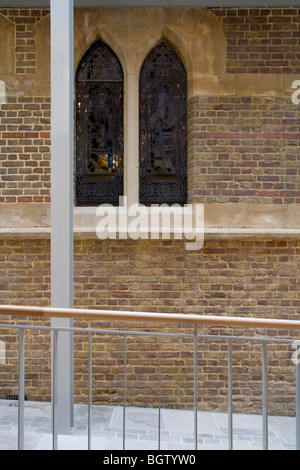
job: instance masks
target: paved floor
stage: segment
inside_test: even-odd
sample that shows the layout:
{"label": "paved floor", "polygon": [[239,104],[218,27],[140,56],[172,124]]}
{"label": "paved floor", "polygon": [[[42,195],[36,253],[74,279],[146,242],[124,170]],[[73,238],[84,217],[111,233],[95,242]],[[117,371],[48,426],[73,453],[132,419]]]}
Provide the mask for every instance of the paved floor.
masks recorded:
{"label": "paved floor", "polygon": [[[123,450],[123,408],[94,405],[92,409],[91,419],[92,445],[92,450]],[[126,444],[125,450],[153,450],[158,449],[158,409],[132,408],[128,407],[125,414]],[[194,450],[194,413],[190,411],[163,409],[161,413],[160,428],[161,450]],[[25,450],[50,450],[52,446],[51,423],[51,403],[25,402]],[[198,450],[227,450],[228,446],[227,435],[228,426],[226,413],[210,412],[203,412],[199,411],[197,415],[198,439]],[[262,417],[258,415],[233,414],[234,450],[255,450],[262,449]],[[0,400],[0,450],[17,450],[18,407],[17,402],[6,400]],[[295,418],[269,416],[269,450],[295,450]],[[83,405],[75,405],[74,420],[74,425],[69,436],[59,436],[59,450],[70,450],[74,449],[83,450],[87,449],[87,407]]]}

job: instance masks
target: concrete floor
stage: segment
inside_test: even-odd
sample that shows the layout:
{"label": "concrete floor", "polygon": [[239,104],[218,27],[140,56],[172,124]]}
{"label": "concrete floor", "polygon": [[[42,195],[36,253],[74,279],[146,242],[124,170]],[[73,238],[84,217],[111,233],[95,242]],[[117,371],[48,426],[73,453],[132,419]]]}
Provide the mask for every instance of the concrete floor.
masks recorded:
{"label": "concrete floor", "polygon": [[[160,429],[161,445],[158,449],[158,409],[136,408],[127,407],[125,417],[126,438],[125,445],[125,450],[194,450],[194,415],[193,411],[162,409],[161,414]],[[123,407],[93,405],[91,414],[92,450],[123,450]],[[51,403],[31,402],[25,402],[25,450],[52,450]],[[198,450],[228,450],[227,436],[228,420],[226,413],[198,411],[197,417],[198,435]],[[233,419],[233,434],[234,450],[257,450],[262,449],[262,417],[258,415],[234,414]],[[0,450],[17,450],[18,414],[17,402],[6,400],[0,400]],[[295,450],[295,418],[274,416],[269,416],[269,450]],[[68,436],[59,436],[58,445],[60,450],[86,450],[88,445],[87,405],[74,405],[74,426]]]}

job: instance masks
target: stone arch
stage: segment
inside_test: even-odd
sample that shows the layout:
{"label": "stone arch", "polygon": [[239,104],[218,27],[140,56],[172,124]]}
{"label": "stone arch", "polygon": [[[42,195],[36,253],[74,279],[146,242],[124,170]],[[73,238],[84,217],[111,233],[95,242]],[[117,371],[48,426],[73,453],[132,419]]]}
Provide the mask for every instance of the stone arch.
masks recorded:
{"label": "stone arch", "polygon": [[213,13],[203,8],[181,8],[177,9],[166,9],[165,15],[164,36],[177,47],[185,63],[189,81],[189,96],[194,95],[197,91],[198,79],[203,75],[218,75],[226,73],[226,38],[219,20]]}
{"label": "stone arch", "polygon": [[124,71],[124,78],[128,72],[126,54],[122,46],[123,42],[118,40],[118,30],[121,29],[121,25],[112,28],[111,22],[113,22],[113,14],[111,20],[100,7],[96,9],[81,9],[75,10],[74,21],[74,70],[76,71],[81,60],[84,55],[97,41],[101,41],[107,44],[118,58]]}
{"label": "stone arch", "polygon": [[149,52],[163,39],[170,43],[174,48],[184,63],[187,73],[189,85],[189,95],[191,96],[197,93],[199,78],[204,75],[221,75],[226,73],[226,57],[227,53],[226,42],[226,38],[219,20],[213,13],[203,8],[166,8],[161,10],[162,15],[157,18],[156,27],[150,31],[146,29],[145,33],[139,40],[139,46],[135,56],[135,62],[132,67],[136,76],[139,76],[139,72],[142,65]]}
{"label": "stone arch", "polygon": [[[133,188],[138,188],[139,154],[139,129],[137,117],[139,112],[138,91],[139,76],[142,65],[149,52],[163,39],[170,43],[174,48],[183,62],[187,73],[188,103],[192,102],[192,98],[206,93],[209,87],[209,94],[213,88],[210,84],[217,86],[226,76],[226,38],[218,17],[204,8],[122,8],[115,8],[75,9],[74,21],[75,37],[75,52],[74,59],[75,71],[84,54],[95,41],[102,40],[111,48],[118,58],[122,66],[124,74],[124,111],[124,149],[125,169],[124,177],[125,185],[125,193],[132,204],[138,202],[138,192]],[[192,169],[195,162],[200,156],[191,150],[193,146],[190,126],[188,132],[188,174],[189,198],[193,196],[193,189],[195,185],[192,177],[193,173]]]}
{"label": "stone arch", "polygon": [[75,32],[75,70],[84,53],[97,40],[101,39],[109,45],[118,57],[124,70],[124,75],[131,74],[138,77],[140,68],[149,51],[163,38],[174,47],[184,62],[190,80],[190,93],[193,94],[197,77],[204,74],[208,75],[219,75],[226,72],[226,38],[219,20],[213,13],[204,8],[153,8],[113,8],[81,9],[75,10],[74,24]]}

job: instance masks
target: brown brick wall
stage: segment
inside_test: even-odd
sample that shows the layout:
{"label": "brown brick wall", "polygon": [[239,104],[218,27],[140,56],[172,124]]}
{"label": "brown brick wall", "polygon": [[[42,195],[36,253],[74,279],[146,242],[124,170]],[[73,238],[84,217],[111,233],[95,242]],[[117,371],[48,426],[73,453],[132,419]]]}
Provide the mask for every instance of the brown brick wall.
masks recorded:
{"label": "brown brick wall", "polygon": [[37,69],[36,52],[36,23],[49,14],[49,10],[43,9],[0,9],[0,14],[15,24],[15,74],[22,74],[26,75],[35,74]]}
{"label": "brown brick wall", "polygon": [[[300,121],[299,106],[293,104],[290,97],[249,97],[221,96],[219,97],[193,97],[189,103],[189,196],[191,200],[199,202],[231,202],[291,204],[300,202],[299,179],[299,164],[298,151],[300,140],[299,127]],[[51,106],[49,97],[8,97],[6,104],[0,105],[0,202],[50,202],[50,165],[51,155],[50,122]]]}
{"label": "brown brick wall", "polygon": [[[189,194],[192,201],[204,202],[299,203],[299,197],[299,141],[300,107],[291,102],[292,89],[288,96],[195,96],[189,100]],[[7,93],[7,104],[0,105],[0,202],[22,202],[37,203],[50,201],[50,112],[50,96],[24,96],[17,93]],[[211,10],[220,20],[227,37],[227,71],[233,73],[256,72],[270,74],[299,73],[299,8],[264,9],[219,9]],[[16,35],[24,34],[24,38],[19,37],[15,47],[35,47],[33,35],[36,23],[49,14],[48,10],[1,9],[0,13],[16,24]],[[16,51],[16,65],[19,61],[22,53]],[[22,73],[29,73],[25,66]],[[27,54],[36,54],[33,50]]]}
{"label": "brown brick wall", "polygon": [[[75,242],[74,305],[80,307],[210,315],[224,315],[298,319],[300,305],[299,266],[300,241],[206,241],[204,248],[200,253],[186,252],[183,242],[111,241],[82,241]],[[1,267],[0,272],[0,298],[2,304],[50,305],[49,241],[3,240],[0,244]],[[193,407],[193,338],[164,338],[162,342],[162,405],[172,407]],[[128,336],[127,343],[127,393],[128,405],[158,405],[158,339],[151,337],[132,337]],[[103,335],[94,339],[93,396],[95,402],[122,405],[123,365],[123,337]],[[211,343],[199,338],[198,361],[199,386],[198,395],[200,409],[226,409],[227,391],[227,351],[225,342],[215,340]],[[241,411],[261,410],[261,346],[247,343],[234,343],[234,397],[235,409]],[[293,349],[285,345],[270,345],[269,351],[270,412],[292,414],[294,410],[294,367],[291,360]],[[29,399],[50,399],[50,365],[49,336],[36,330],[27,344],[26,375],[26,393]],[[75,335],[75,401],[87,402],[87,344],[81,335]],[[15,335],[2,331],[6,340],[8,364],[0,366],[2,396],[16,393],[16,376],[17,343]],[[229,334],[227,329],[199,329],[204,332]],[[76,326],[100,326],[96,322],[76,322]],[[112,325],[104,321],[102,328],[125,328],[120,324]],[[249,336],[256,333],[260,336],[277,332],[248,331]],[[235,335],[244,335],[242,329],[236,328],[230,332]],[[170,326],[165,331],[175,331]],[[288,336],[292,332],[280,332]],[[130,325],[137,329],[142,326]],[[179,327],[176,331],[185,331]],[[148,324],[147,331],[152,331]]]}
{"label": "brown brick wall", "polygon": [[0,203],[11,202],[50,202],[50,162],[51,156],[50,143],[50,98],[46,97],[14,96],[7,96],[7,104],[0,104]]}
{"label": "brown brick wall", "polygon": [[199,202],[232,202],[286,204],[300,203],[299,179],[300,107],[292,103],[291,97],[253,97],[221,96],[219,97],[195,97],[190,100],[189,139],[190,150],[189,183],[190,199]]}
{"label": "brown brick wall", "polygon": [[[187,252],[181,241],[107,242],[80,240],[75,243],[74,305],[80,307],[136,310],[188,314],[264,316],[272,318],[298,318],[300,302],[299,293],[299,241],[206,241],[204,248],[200,253]],[[189,100],[189,188],[191,200],[201,202],[299,203],[299,106],[293,105],[290,96],[279,96],[277,91],[275,96],[195,96]],[[50,202],[50,96],[31,96],[9,91],[6,104],[0,105],[0,203],[31,203]],[[257,72],[266,74],[299,73],[299,9],[212,9],[220,19],[227,38],[227,72],[240,74]],[[6,240],[0,240],[0,300],[1,304],[50,305],[50,242],[43,240]],[[168,338],[162,342],[162,405],[172,407],[191,407],[193,402],[193,339]],[[128,357],[127,372],[128,404],[157,405],[158,369],[158,339],[130,336],[127,340]],[[211,344],[199,338],[198,368],[199,378],[198,389],[199,409],[226,409],[227,391],[227,360],[226,343],[215,340]],[[123,338],[104,336],[94,340],[94,402],[122,404],[123,364]],[[234,395],[235,409],[241,411],[261,411],[261,349],[246,343],[234,345]],[[5,9],[0,13],[15,24],[15,76],[37,72],[35,34],[35,24],[49,11]],[[269,378],[271,412],[294,413],[294,368],[291,362],[291,349],[284,346],[269,346],[270,371]],[[50,336],[35,329],[26,346],[26,393],[30,399],[50,399]],[[3,332],[7,350],[7,364],[0,366],[0,388],[2,396],[17,393],[17,338],[10,332]],[[87,401],[87,347],[82,337],[75,336],[75,401]],[[78,326],[89,326],[87,322],[78,322]],[[235,335],[244,333],[236,328]]]}
{"label": "brown brick wall", "polygon": [[300,74],[300,32],[299,28],[300,20],[300,12],[298,8],[245,8],[231,9],[219,8],[221,9],[210,9],[220,20],[227,39],[227,71],[230,73],[272,73],[277,74],[288,73]]}

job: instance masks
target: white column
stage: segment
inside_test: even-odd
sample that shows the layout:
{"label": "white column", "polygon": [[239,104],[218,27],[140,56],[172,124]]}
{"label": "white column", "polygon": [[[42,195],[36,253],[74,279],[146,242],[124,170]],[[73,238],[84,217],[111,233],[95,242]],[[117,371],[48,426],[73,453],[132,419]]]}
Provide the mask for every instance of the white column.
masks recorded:
{"label": "white column", "polygon": [[0,80],[0,104],[5,104],[6,102],[6,91],[5,82],[2,80]]}
{"label": "white column", "polygon": [[125,77],[125,88],[126,92],[124,95],[124,137],[125,163],[124,176],[125,184],[124,191],[127,198],[127,202],[128,206],[135,204],[139,202],[139,118],[139,87],[138,78],[131,74]]}
{"label": "white column", "polygon": [[[74,89],[73,80],[74,71],[73,66],[73,23],[74,9],[73,0],[51,0],[51,134],[51,307],[73,308],[73,130],[74,114],[73,93]],[[73,343],[72,334],[65,332],[60,332],[58,336],[57,353],[57,369],[55,373],[56,394],[54,402],[54,414],[57,418],[56,428],[59,434],[68,434],[72,425],[73,413]],[[52,319],[51,325],[57,327],[73,327],[73,321],[69,319]]]}

